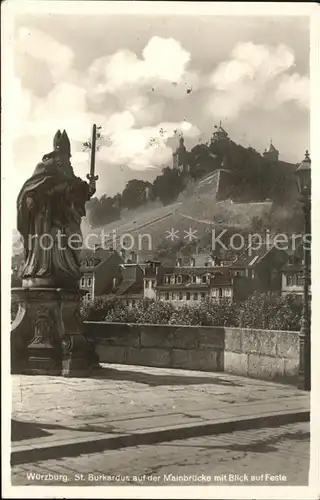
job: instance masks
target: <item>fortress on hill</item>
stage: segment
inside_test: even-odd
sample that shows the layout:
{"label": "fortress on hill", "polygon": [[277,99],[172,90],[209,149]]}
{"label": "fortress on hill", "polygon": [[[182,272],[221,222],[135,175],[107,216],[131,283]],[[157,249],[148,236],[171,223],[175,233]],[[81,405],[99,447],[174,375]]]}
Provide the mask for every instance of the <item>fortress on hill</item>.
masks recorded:
{"label": "fortress on hill", "polygon": [[218,200],[237,199],[244,197],[244,201],[259,201],[280,199],[285,193],[285,199],[290,200],[297,196],[294,172],[296,168],[296,164],[280,161],[280,152],[274,145],[272,139],[262,155],[251,147],[246,148],[237,144],[231,140],[220,120],[220,126],[216,126],[209,143],[194,146],[189,152],[186,148],[183,135],[180,135],[178,144],[172,155],[172,168],[180,172],[186,180],[186,191],[190,185],[197,181],[197,189],[200,193],[209,183]]}

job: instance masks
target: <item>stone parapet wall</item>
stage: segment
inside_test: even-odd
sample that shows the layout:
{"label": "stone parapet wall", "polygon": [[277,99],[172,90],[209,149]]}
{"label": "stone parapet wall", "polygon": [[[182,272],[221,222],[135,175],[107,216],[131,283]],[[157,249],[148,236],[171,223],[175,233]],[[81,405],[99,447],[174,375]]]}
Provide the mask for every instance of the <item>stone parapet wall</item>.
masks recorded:
{"label": "stone parapet wall", "polygon": [[299,333],[294,331],[257,330],[253,329],[227,328],[223,328],[225,341],[224,346],[224,371],[230,373],[268,380],[275,380],[288,383],[296,384],[298,379],[299,365]]}
{"label": "stone parapet wall", "polygon": [[86,322],[87,335],[96,341],[96,349],[101,362],[172,368],[178,368],[216,372],[226,372],[266,380],[273,380],[296,385],[298,375],[299,363],[299,339],[298,332],[247,329],[220,327],[138,324],[95,322]]}

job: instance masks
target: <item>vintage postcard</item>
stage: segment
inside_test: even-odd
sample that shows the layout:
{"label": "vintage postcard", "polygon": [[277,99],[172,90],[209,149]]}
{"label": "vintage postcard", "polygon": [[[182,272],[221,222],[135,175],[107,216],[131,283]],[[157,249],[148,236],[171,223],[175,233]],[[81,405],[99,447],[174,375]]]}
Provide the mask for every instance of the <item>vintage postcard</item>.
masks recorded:
{"label": "vintage postcard", "polygon": [[318,286],[319,142],[319,10],[314,3],[171,2],[9,1],[2,4],[2,253],[3,497],[8,498],[207,498],[319,499],[319,493],[319,347]]}

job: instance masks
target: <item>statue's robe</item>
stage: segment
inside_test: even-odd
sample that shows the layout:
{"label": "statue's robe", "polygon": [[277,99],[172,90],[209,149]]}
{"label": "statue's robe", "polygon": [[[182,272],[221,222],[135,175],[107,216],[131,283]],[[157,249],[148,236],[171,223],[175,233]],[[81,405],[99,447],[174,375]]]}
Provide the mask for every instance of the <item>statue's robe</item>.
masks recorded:
{"label": "statue's robe", "polygon": [[[25,252],[25,264],[22,274],[22,279],[35,278],[46,279],[58,286],[64,287],[69,285],[74,286],[80,278],[79,250],[75,250],[73,242],[72,249],[68,243],[67,238],[70,233],[79,235],[79,244],[81,239],[80,221],[84,211],[84,205],[88,198],[88,184],[74,175],[72,167],[64,169],[58,165],[53,153],[43,157],[42,161],[37,165],[33,174],[23,185],[17,200],[17,211],[18,215],[17,228],[23,237]],[[71,193],[78,191],[80,195],[77,211],[79,215],[78,221],[74,219],[71,208],[74,208]],[[27,197],[32,197],[34,201],[34,208],[29,210],[26,201]],[[58,232],[64,236],[57,237]]]}

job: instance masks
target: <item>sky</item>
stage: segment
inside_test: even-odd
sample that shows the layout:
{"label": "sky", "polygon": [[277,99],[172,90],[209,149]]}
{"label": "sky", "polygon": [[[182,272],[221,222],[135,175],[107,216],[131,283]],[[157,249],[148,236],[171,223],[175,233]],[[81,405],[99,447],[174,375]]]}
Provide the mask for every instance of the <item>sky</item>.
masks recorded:
{"label": "sky", "polygon": [[187,148],[208,141],[220,120],[234,141],[262,152],[267,148],[271,139],[280,152],[280,160],[300,162],[309,144],[309,17],[266,17],[130,15],[28,15],[16,16],[14,47],[14,73],[12,80],[13,114],[15,118],[13,156],[17,191],[30,175],[44,154],[52,150],[52,139],[57,129],[66,129],[72,144],[72,161],[76,174],[84,177],[89,170],[89,154],[83,151],[82,142],[89,139],[93,122],[102,127],[102,138],[96,160],[96,172],[99,176],[97,195],[121,192],[129,178],[154,179],[165,165],[172,165],[172,148],[176,147],[178,134],[183,133]]}

